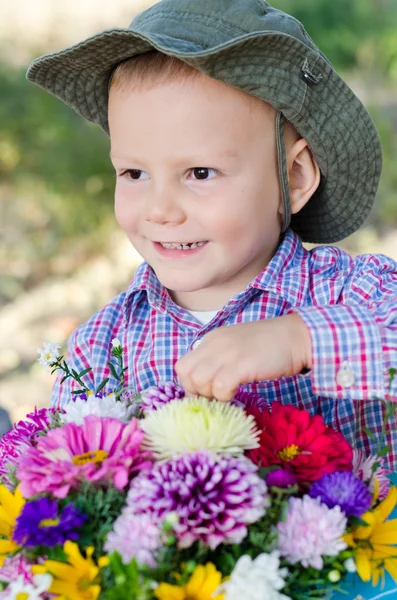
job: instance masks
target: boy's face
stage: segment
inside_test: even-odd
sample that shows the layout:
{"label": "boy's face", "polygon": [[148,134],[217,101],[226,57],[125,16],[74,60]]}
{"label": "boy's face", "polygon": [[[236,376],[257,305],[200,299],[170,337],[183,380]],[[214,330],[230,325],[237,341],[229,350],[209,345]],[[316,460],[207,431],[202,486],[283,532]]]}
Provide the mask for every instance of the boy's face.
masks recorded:
{"label": "boy's face", "polygon": [[[232,296],[244,290],[248,284],[267,264],[277,248],[280,234],[280,202],[275,134],[275,110],[265,103],[223,83],[200,74],[190,79],[160,82],[154,85],[112,87],[109,99],[109,121],[111,144],[111,158],[116,170],[115,212],[117,220],[138,252],[151,265],[160,281],[169,291],[176,303],[192,310],[213,310],[221,308]],[[202,246],[190,250],[164,248],[161,243],[198,243]]]}

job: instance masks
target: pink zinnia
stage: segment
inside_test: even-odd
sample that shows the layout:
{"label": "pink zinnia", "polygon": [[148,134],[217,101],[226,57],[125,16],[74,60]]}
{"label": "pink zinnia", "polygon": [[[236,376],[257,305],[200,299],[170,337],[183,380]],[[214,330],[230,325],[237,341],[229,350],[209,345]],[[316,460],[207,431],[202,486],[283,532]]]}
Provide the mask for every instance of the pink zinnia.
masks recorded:
{"label": "pink zinnia", "polygon": [[71,488],[75,488],[85,481],[90,481],[99,484],[112,484],[119,489],[125,488],[133,474],[150,467],[149,453],[140,449],[144,434],[140,428],[137,419],[132,419],[130,423],[124,424],[113,418],[102,418],[91,415],[86,417],[82,426],[72,423],[66,424],[60,428],[49,431],[47,435],[39,438],[36,447],[32,448],[21,458],[17,476],[21,483],[20,488],[24,497],[28,498],[41,493],[50,493],[57,498],[65,498]]}

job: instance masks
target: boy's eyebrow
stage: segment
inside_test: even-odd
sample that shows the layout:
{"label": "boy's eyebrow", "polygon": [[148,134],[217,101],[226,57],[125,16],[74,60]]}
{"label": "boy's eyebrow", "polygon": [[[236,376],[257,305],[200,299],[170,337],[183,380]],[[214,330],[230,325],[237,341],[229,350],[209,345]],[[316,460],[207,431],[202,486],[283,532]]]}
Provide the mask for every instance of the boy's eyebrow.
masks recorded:
{"label": "boy's eyebrow", "polygon": [[[236,159],[239,155],[237,151],[231,150],[227,150],[220,153],[216,158],[227,159]],[[133,162],[139,161],[138,157],[128,156],[122,156],[124,157],[113,155],[111,150],[109,153],[110,159],[115,158],[121,160],[125,160]],[[186,161],[194,163],[198,161],[194,158],[183,157],[175,160],[175,165]]]}

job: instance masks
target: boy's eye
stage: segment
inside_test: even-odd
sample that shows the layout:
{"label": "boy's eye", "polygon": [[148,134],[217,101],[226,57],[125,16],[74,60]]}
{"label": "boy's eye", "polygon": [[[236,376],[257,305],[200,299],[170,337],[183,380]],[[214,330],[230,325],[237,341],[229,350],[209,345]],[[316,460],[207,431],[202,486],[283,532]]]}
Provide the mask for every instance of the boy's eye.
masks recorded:
{"label": "boy's eye", "polygon": [[120,174],[121,177],[126,176],[131,179],[136,180],[143,179],[147,177],[142,177],[142,174],[147,174],[143,171],[138,169],[127,169],[123,171]]}
{"label": "boy's eye", "polygon": [[192,172],[197,180],[204,180],[209,178],[209,172],[216,173],[214,174],[219,173],[214,169],[210,168],[198,167],[199,168],[194,168],[193,167]]}

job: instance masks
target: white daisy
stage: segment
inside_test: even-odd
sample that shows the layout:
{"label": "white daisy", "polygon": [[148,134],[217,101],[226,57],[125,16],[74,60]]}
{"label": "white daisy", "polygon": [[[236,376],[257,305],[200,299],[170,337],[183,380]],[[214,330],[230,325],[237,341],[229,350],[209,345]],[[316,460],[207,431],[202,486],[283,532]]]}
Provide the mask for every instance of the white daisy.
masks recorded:
{"label": "white daisy", "polygon": [[42,348],[37,350],[37,353],[41,355],[37,360],[44,368],[48,369],[53,363],[57,361],[60,356],[59,350],[62,346],[52,343],[48,342],[44,342]]}
{"label": "white daisy", "polygon": [[7,600],[19,600],[23,598],[23,600],[42,600],[42,594],[50,589],[52,581],[52,576],[48,574],[33,575],[33,583],[24,583],[24,576],[20,576],[17,580],[13,582],[6,588],[7,596]]}

